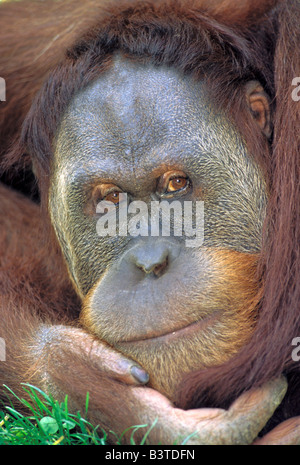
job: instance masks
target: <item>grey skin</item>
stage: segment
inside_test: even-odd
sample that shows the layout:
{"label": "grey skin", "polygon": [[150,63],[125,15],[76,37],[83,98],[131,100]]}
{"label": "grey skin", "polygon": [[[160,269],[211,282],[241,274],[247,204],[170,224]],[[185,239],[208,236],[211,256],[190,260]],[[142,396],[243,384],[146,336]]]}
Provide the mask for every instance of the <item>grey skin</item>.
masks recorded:
{"label": "grey skin", "polygon": [[[181,367],[187,371],[226,360],[244,343],[246,336],[239,333],[238,313],[246,310],[239,308],[226,286],[226,270],[222,272],[218,253],[223,251],[254,255],[259,253],[267,198],[266,185],[261,171],[248,154],[244,141],[222,112],[218,112],[212,107],[204,81],[198,82],[172,69],[134,63],[116,55],[112,68],[74,98],[63,117],[55,141],[55,151],[52,165],[49,207],[51,218],[74,284],[85,305],[85,318],[98,337],[136,360],[149,371],[153,365],[156,374],[163,365],[165,378],[178,380],[179,373],[168,369],[175,357]],[[166,171],[184,172],[190,181],[190,189],[176,192],[168,200],[187,201],[204,201],[205,216],[204,243],[196,249],[185,247],[185,237],[98,237],[96,229],[98,219],[92,197],[93,190],[97,185],[112,184],[129,196],[130,200],[139,200],[147,203],[164,198],[163,192],[158,191],[159,180]],[[178,338],[169,335],[196,322],[200,323],[198,330]],[[163,393],[173,392],[174,386],[165,382],[159,387]],[[152,270],[159,266],[163,268],[159,278]],[[191,360],[187,360],[185,353],[195,353]]]}
{"label": "grey skin", "polygon": [[130,195],[132,200],[150,201],[161,197],[155,195],[158,176],[157,170],[161,167],[184,171],[192,181],[193,191],[184,196],[174,196],[173,200],[203,200],[205,204],[205,223],[204,246],[227,248],[242,252],[256,253],[260,251],[262,227],[267,199],[265,183],[261,172],[249,156],[242,138],[221,112],[217,113],[211,105],[203,82],[194,82],[191,78],[180,76],[175,70],[141,65],[117,57],[112,69],[105,73],[95,82],[75,97],[63,117],[56,140],[49,205],[52,219],[75,283],[80,293],[85,296],[107,269],[131,245],[128,239],[99,239],[96,232],[97,216],[86,215],[83,208],[89,200],[91,187],[98,183],[113,183]]}

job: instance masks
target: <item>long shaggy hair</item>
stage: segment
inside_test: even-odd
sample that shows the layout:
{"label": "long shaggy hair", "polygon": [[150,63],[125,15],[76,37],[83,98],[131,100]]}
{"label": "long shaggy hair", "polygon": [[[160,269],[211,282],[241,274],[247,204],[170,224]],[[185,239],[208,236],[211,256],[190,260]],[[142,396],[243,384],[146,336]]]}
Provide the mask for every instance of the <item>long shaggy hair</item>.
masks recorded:
{"label": "long shaggy hair", "polygon": [[[52,143],[62,115],[75,93],[86,86],[110,66],[113,54],[119,51],[130,59],[161,66],[171,66],[198,79],[206,79],[213,102],[225,111],[244,137],[250,152],[262,169],[268,182],[269,201],[258,274],[260,278],[260,309],[255,331],[249,343],[237,355],[224,365],[193,373],[187,376],[178,392],[178,405],[186,408],[202,406],[227,406],[230,401],[251,386],[256,386],[284,372],[292,379],[297,378],[298,367],[291,357],[293,337],[300,336],[300,153],[299,140],[300,104],[292,100],[292,79],[300,74],[300,5],[297,0],[275,1],[243,1],[233,4],[229,1],[183,1],[170,0],[117,2],[113,7],[103,7],[100,2],[90,0],[86,2],[46,2],[44,7],[39,3],[22,1],[16,7],[28,12],[29,4],[32,14],[41,19],[42,9],[46,9],[44,22],[31,31],[32,50],[27,46],[26,56],[16,47],[16,61],[6,62],[8,51],[1,54],[0,63],[8,63],[7,80],[12,76],[13,88],[9,92],[1,134],[11,144],[2,166],[9,170],[32,159],[40,187],[42,206],[47,210],[47,190],[52,152]],[[243,93],[243,84],[252,79],[260,80],[271,99],[273,122],[273,139],[267,142],[248,113]],[[10,37],[5,24],[12,10],[3,5],[0,13],[6,35]],[[293,405],[293,411],[285,415],[300,414],[300,403]],[[19,84],[17,76],[23,73],[26,77]],[[24,24],[23,37],[30,33]]]}

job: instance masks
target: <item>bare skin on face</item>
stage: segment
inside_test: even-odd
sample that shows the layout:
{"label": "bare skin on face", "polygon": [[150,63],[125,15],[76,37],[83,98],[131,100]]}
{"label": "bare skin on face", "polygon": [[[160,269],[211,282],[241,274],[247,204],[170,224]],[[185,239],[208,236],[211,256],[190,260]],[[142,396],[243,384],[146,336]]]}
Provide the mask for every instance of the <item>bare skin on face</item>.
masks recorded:
{"label": "bare skin on face", "polygon": [[[63,118],[57,138],[49,206],[58,237],[62,237],[63,249],[76,287],[83,300],[82,324],[100,338],[142,365],[150,377],[150,385],[173,398],[178,382],[184,373],[222,363],[234,355],[252,335],[258,288],[256,270],[266,203],[266,187],[260,171],[248,155],[243,141],[223,114],[217,112],[209,102],[209,94],[203,82],[196,82],[170,69],[139,65],[117,56],[111,69],[75,98]],[[175,237],[170,229],[170,237],[119,237],[98,237],[96,230],[96,202],[107,201],[118,207],[118,199],[123,192],[130,201],[142,201],[150,206],[151,200],[183,203],[204,201],[205,216],[204,241],[201,247],[186,248],[185,237]],[[245,87],[245,97],[261,89],[257,82]],[[255,102],[260,98],[261,111],[267,111],[267,101],[262,92]],[[66,221],[73,226],[66,232]],[[241,172],[236,173],[235,165],[239,165]],[[84,230],[85,242],[80,241]],[[72,164],[72,177],[68,175]]]}

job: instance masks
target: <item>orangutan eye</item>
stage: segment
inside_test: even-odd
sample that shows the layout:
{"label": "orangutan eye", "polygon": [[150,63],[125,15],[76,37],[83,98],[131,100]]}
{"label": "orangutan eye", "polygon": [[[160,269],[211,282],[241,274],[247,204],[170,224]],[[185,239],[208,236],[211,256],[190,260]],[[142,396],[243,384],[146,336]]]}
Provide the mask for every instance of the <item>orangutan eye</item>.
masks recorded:
{"label": "orangutan eye", "polygon": [[157,193],[165,197],[172,197],[173,195],[180,194],[185,195],[189,190],[191,186],[191,182],[187,175],[181,171],[177,172],[171,171],[164,174],[159,180],[157,189]]}
{"label": "orangutan eye", "polygon": [[120,201],[120,192],[118,191],[113,191],[105,196],[103,200],[107,201],[112,202],[115,204],[118,204]]}
{"label": "orangutan eye", "polygon": [[187,187],[188,182],[188,178],[184,177],[176,177],[172,179],[170,179],[166,192],[173,192],[181,190]]}
{"label": "orangutan eye", "polygon": [[100,202],[111,202],[116,205],[118,205],[122,200],[122,192],[117,186],[110,184],[103,184],[95,187],[92,193],[92,199],[95,206]]}

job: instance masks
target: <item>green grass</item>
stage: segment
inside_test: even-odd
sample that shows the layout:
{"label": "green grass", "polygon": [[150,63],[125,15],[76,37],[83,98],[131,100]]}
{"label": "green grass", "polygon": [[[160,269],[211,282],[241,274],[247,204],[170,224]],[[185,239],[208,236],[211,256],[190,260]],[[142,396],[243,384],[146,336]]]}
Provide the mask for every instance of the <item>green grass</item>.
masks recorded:
{"label": "green grass", "polygon": [[[39,389],[31,385],[27,384],[23,387],[30,398],[30,403],[24,399],[18,397],[7,387],[11,400],[0,411],[0,445],[107,445],[107,434],[100,428],[92,425],[79,412],[75,415],[68,412],[68,398],[66,397],[64,402],[60,403],[49,396]],[[19,404],[25,407],[29,413],[26,415],[20,412],[25,409],[16,410],[13,405],[13,397],[17,400]],[[134,434],[137,429],[145,425],[129,428],[132,430],[131,439],[131,443],[135,445]],[[115,445],[122,444],[122,435],[120,438],[116,437]],[[87,415],[89,398],[87,396],[85,410]],[[144,443],[151,428],[144,437],[140,444]]]}

